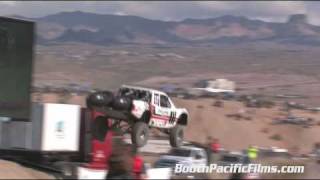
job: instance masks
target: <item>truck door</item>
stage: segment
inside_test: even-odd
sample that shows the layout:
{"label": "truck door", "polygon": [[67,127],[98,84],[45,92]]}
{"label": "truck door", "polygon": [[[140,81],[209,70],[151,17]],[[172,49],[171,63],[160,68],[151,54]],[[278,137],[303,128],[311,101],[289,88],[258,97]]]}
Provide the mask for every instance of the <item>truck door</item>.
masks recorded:
{"label": "truck door", "polygon": [[172,116],[171,109],[171,105],[170,101],[169,101],[167,96],[158,94],[155,94],[154,97],[154,113],[155,117],[166,121],[170,120],[171,116]]}
{"label": "truck door", "polygon": [[164,95],[160,95],[160,110],[163,117],[167,119],[169,123],[173,123],[174,121],[174,115],[171,109],[172,107],[171,103],[170,102],[168,97]]}
{"label": "truck door", "polygon": [[170,124],[174,124],[175,123],[177,119],[176,118],[177,114],[176,109],[174,105],[168,96],[165,96],[166,100],[166,103],[170,106],[169,109],[170,113],[169,118],[169,122]]}

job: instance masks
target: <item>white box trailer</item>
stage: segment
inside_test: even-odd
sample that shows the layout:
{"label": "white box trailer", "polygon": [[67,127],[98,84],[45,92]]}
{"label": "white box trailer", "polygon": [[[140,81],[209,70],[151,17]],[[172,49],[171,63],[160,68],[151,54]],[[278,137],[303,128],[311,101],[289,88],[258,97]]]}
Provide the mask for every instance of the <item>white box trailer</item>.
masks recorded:
{"label": "white box trailer", "polygon": [[12,120],[0,121],[0,158],[15,161],[26,165],[44,170],[49,173],[54,173],[55,176],[66,178],[73,178],[77,176],[77,172],[76,167],[86,162],[90,159],[91,145],[91,123],[90,114],[88,110],[77,105],[63,104],[50,104],[34,104],[32,107],[32,116],[30,121],[20,121]]}
{"label": "white box trailer", "polygon": [[34,104],[33,108],[31,121],[27,122],[23,121],[4,121],[0,122],[0,149],[21,150],[26,150],[48,152],[57,152],[61,151],[66,152],[75,152],[79,151],[80,124],[81,116],[81,108],[79,105],[59,104]]}

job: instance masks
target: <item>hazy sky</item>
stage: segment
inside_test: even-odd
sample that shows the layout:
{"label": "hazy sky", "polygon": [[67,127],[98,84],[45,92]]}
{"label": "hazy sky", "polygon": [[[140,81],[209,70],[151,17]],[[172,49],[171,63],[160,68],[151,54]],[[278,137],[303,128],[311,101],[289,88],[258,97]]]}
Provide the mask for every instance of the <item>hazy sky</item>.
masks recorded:
{"label": "hazy sky", "polygon": [[181,1],[177,2],[173,1],[158,2],[136,1],[105,2],[101,1],[78,1],[68,2],[60,1],[56,2],[32,1],[25,2],[19,1],[0,1],[0,15],[20,15],[30,17],[38,17],[65,11],[78,11],[92,12],[102,14],[136,15],[151,19],[172,20],[179,20],[187,18],[202,18],[215,17],[223,15],[239,15],[246,16],[253,19],[260,19],[270,21],[285,21],[289,15],[293,14],[302,13],[307,14],[311,23],[320,25],[320,2],[311,1],[307,2],[301,1],[273,1],[269,2],[263,1],[246,1],[248,2],[234,1]]}

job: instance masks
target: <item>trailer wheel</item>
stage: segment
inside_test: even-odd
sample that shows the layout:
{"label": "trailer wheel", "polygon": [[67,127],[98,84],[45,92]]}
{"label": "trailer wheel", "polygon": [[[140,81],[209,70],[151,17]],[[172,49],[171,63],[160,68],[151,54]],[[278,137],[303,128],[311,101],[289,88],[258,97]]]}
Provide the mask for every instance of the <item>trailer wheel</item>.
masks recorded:
{"label": "trailer wheel", "polygon": [[144,122],[136,122],[133,127],[132,130],[131,138],[133,145],[134,143],[137,147],[141,147],[145,145],[146,144],[149,137],[149,129],[148,125]]}
{"label": "trailer wheel", "polygon": [[175,127],[170,130],[170,145],[173,147],[180,147],[183,143],[184,137],[183,126],[178,124]]}

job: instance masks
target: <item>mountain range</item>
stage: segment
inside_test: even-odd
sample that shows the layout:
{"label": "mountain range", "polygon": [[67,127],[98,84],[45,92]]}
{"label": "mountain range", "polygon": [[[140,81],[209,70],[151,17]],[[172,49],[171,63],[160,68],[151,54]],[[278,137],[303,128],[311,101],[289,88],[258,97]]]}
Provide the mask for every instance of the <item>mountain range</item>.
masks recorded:
{"label": "mountain range", "polygon": [[223,43],[264,42],[272,42],[290,44],[299,44],[316,46],[320,46],[320,26],[313,25],[309,23],[306,15],[302,14],[297,14],[289,16],[287,21],[282,23],[276,22],[268,22],[260,20],[253,20],[245,17],[228,15],[214,18],[204,19],[187,19],[180,21],[165,21],[148,19],[136,16],[112,15],[105,15],[77,11],[73,12],[64,12],[39,18],[29,18],[18,16],[15,18],[26,19],[37,22],[37,42],[40,44],[69,42],[81,42],[100,45],[125,44],[182,44]]}

